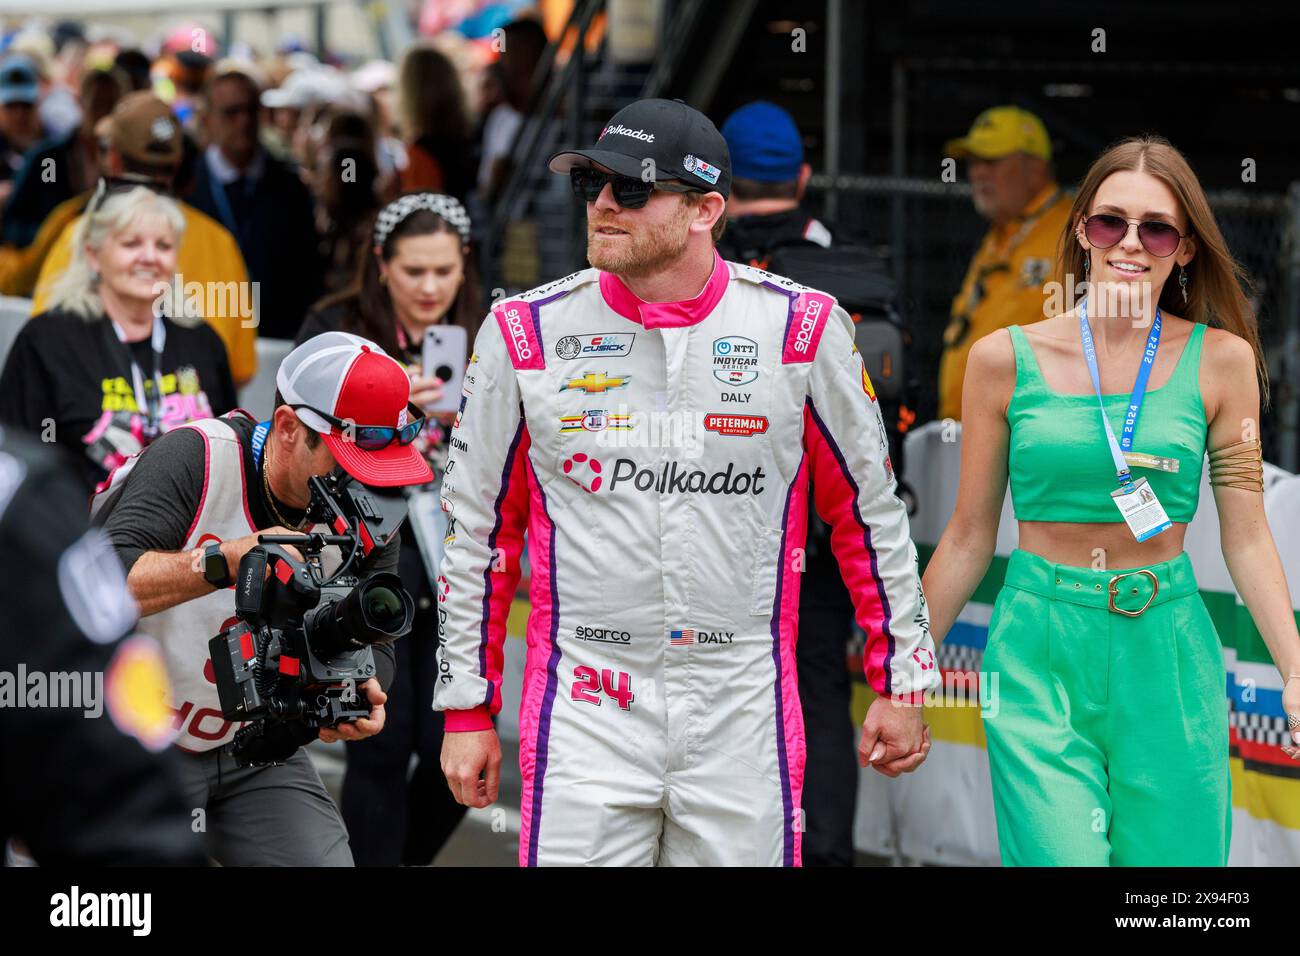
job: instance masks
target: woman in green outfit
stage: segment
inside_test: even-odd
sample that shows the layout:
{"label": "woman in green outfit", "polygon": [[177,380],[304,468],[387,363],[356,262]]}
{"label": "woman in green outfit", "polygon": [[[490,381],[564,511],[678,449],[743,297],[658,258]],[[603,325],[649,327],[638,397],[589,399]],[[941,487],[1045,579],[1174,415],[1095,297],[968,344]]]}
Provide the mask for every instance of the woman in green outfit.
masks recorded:
{"label": "woman in green outfit", "polygon": [[1066,313],[986,335],[970,351],[963,402],[961,477],[956,508],[924,575],[935,642],[942,639],[990,566],[1008,478],[1020,536],[993,610],[982,670],[998,674],[996,715],[985,722],[1000,847],[1006,865],[1224,865],[1228,855],[1231,813],[1225,673],[1220,643],[1182,546],[1187,524],[1195,513],[1206,450],[1227,568],[1279,668],[1294,743],[1300,743],[1300,644],[1285,576],[1265,519],[1258,421],[1267,381],[1254,318],[1232,260],[1197,179],[1181,154],[1161,138],[1123,140],[1096,160],[1078,190],[1062,245],[1057,281],[1072,292],[1080,276],[1087,295]]}

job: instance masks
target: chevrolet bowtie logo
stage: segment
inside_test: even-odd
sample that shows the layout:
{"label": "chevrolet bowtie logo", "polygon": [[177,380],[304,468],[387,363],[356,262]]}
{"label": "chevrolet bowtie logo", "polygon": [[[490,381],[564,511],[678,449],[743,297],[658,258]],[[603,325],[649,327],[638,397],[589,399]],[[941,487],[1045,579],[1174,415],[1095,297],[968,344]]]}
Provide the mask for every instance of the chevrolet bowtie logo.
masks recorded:
{"label": "chevrolet bowtie logo", "polygon": [[624,387],[630,380],[630,376],[618,377],[610,377],[605,373],[589,373],[579,378],[571,379],[561,386],[560,391],[576,389],[580,389],[587,393],[600,393],[616,388]]}

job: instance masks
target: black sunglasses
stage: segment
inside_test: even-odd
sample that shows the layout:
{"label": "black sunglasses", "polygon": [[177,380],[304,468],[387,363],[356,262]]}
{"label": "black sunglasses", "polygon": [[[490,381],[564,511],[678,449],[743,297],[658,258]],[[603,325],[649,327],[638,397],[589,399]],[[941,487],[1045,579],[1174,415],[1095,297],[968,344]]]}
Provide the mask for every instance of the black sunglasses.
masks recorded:
{"label": "black sunglasses", "polygon": [[702,191],[691,186],[673,181],[646,181],[639,178],[604,172],[592,168],[578,167],[570,170],[571,185],[575,194],[589,203],[596,202],[605,185],[610,183],[614,200],[622,207],[631,209],[644,208],[655,188],[667,192],[681,193]]}
{"label": "black sunglasses", "polygon": [[1083,221],[1085,235],[1091,245],[1100,249],[1107,249],[1119,243],[1127,235],[1129,223],[1137,223],[1137,235],[1142,246],[1149,254],[1158,258],[1166,258],[1175,252],[1185,235],[1179,233],[1176,227],[1164,221],[1130,219],[1108,214],[1099,214],[1086,217]]}
{"label": "black sunglasses", "polygon": [[363,451],[377,451],[387,447],[395,441],[402,446],[409,445],[419,435],[427,420],[417,407],[409,403],[407,407],[419,416],[403,427],[361,425],[340,419],[312,406],[304,404],[293,404],[288,406],[295,410],[304,409],[312,411],[340,430],[346,436],[350,435],[354,444]]}

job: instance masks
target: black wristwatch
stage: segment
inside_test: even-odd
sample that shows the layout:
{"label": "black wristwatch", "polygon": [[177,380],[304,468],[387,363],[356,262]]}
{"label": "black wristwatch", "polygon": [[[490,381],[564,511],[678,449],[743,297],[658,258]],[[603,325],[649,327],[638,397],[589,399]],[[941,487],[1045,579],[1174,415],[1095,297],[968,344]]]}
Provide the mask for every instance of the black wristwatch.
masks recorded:
{"label": "black wristwatch", "polygon": [[227,588],[233,583],[227,559],[221,549],[221,544],[217,542],[211,542],[203,550],[203,572],[205,580],[219,590]]}

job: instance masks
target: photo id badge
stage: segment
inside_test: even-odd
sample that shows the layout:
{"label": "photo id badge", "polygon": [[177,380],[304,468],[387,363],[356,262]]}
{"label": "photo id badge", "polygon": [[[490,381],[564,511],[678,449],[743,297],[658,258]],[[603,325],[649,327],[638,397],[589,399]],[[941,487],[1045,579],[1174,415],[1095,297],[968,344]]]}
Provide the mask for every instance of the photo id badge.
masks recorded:
{"label": "photo id badge", "polygon": [[1112,497],[1137,541],[1141,542],[1171,527],[1172,523],[1166,513],[1146,478],[1142,477],[1121,488],[1111,492]]}

